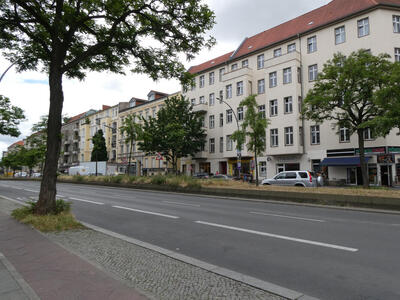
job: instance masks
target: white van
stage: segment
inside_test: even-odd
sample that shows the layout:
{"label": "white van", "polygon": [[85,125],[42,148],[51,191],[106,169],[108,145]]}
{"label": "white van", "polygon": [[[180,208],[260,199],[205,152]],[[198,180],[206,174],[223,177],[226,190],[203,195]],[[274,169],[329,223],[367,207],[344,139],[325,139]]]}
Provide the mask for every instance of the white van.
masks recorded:
{"label": "white van", "polygon": [[69,170],[68,174],[71,176],[76,175],[82,175],[84,176],[89,175],[89,168],[82,166],[73,166],[75,167],[70,167]]}

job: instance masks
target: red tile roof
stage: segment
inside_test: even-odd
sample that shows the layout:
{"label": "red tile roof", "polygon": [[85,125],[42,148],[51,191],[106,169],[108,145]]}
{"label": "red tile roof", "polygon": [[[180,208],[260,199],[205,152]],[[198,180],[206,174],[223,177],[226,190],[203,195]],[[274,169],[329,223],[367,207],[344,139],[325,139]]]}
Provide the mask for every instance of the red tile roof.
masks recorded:
{"label": "red tile roof", "polygon": [[189,72],[192,74],[194,74],[210,68],[214,66],[218,65],[227,61],[228,61],[231,56],[234,52],[235,51],[232,51],[228,53],[213,59],[201,64],[196,66],[192,66],[188,71]]}
{"label": "red tile roof", "polygon": [[333,0],[327,4],[289,21],[267,30],[244,40],[244,41],[235,52],[233,57],[227,54],[215,59],[215,63],[211,65],[212,60],[189,69],[189,73],[198,73],[219,64],[223,63],[231,59],[240,57],[272,45],[297,36],[298,35],[339,20],[368,9],[373,8],[379,5],[389,5],[400,6],[400,0]]}
{"label": "red tile roof", "polygon": [[70,123],[77,120],[81,118],[85,113],[80,113],[82,114],[79,114],[70,118],[68,121],[68,123]]}
{"label": "red tile roof", "polygon": [[23,146],[24,145],[24,141],[23,140],[19,140],[21,141],[18,141],[9,146],[8,148],[10,148],[20,145],[18,146]]}

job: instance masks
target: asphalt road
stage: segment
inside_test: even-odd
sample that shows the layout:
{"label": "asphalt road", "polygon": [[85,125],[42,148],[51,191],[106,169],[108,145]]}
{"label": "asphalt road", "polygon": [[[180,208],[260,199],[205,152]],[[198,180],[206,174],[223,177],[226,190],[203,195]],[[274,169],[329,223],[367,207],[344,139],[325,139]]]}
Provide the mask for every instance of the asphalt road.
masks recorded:
{"label": "asphalt road", "polygon": [[[73,212],[79,220],[217,265],[322,299],[352,299],[365,300],[380,299],[385,300],[400,299],[400,215],[315,207],[267,203],[178,194],[141,191],[129,189],[69,184],[58,184],[58,196],[73,203]],[[40,182],[10,181],[0,181],[0,195],[23,201],[37,198]]]}

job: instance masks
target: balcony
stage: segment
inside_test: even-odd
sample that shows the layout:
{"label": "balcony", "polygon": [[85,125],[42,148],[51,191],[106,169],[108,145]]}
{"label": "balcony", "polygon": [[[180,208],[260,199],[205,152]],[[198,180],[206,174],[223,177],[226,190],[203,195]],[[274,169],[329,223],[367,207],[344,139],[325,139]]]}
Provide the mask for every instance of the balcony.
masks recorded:
{"label": "balcony", "polygon": [[207,102],[203,103],[200,103],[193,106],[193,111],[195,112],[199,112],[206,113],[208,110],[208,106]]}
{"label": "balcony", "polygon": [[72,130],[75,132],[79,132],[79,127],[76,127]]}
{"label": "balcony", "polygon": [[295,61],[300,62],[300,53],[296,51],[289,53],[276,57],[269,59],[264,62],[264,68],[266,69],[271,67],[292,61]]}
{"label": "balcony", "polygon": [[208,157],[209,156],[207,151],[200,151],[202,152],[197,152],[193,157],[193,159],[207,159]]}
{"label": "balcony", "polygon": [[253,71],[252,69],[248,67],[243,67],[245,68],[240,68],[230,72],[226,73],[222,76],[222,81],[227,81],[245,76],[253,77]]}

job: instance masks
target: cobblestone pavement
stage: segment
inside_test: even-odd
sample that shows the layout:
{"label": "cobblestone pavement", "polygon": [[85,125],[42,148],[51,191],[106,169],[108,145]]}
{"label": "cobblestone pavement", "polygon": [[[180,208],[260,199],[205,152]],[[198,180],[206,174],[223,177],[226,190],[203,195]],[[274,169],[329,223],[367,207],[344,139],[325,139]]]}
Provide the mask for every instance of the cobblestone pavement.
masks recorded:
{"label": "cobblestone pavement", "polygon": [[265,299],[278,300],[282,298],[244,284],[182,262],[150,250],[135,245],[130,243],[92,230],[81,230],[46,234],[50,239],[82,257],[100,266],[125,282],[129,285],[139,289],[149,296],[155,299],[251,299]]}

